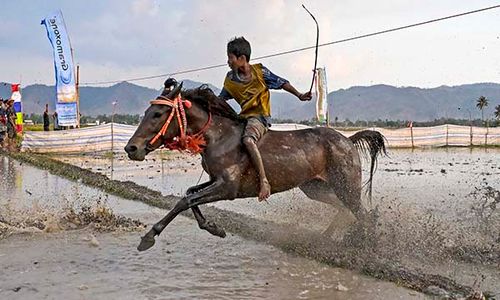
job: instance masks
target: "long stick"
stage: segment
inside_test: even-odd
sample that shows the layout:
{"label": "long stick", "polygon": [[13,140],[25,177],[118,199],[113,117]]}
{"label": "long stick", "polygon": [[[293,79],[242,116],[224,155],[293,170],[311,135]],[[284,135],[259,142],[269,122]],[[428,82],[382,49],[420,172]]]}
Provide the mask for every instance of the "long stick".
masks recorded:
{"label": "long stick", "polygon": [[313,87],[316,74],[317,64],[318,53],[319,37],[319,26],[317,21],[313,14],[306,8],[304,4],[302,4],[302,6],[313,19],[316,25],[316,38],[315,55],[315,59],[313,73],[312,80],[309,92],[311,92]]}

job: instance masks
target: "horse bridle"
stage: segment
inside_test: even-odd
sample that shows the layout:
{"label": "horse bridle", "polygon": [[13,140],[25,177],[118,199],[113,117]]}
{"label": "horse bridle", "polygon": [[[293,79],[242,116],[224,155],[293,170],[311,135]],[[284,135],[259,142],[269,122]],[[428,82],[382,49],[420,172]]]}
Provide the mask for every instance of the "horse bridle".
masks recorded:
{"label": "horse bridle", "polygon": [[180,133],[170,141],[166,140],[164,144],[165,147],[172,150],[187,150],[192,153],[198,153],[202,151],[202,146],[206,145],[203,136],[211,122],[211,113],[208,111],[208,118],[207,122],[200,131],[192,135],[187,134],[187,120],[185,110],[192,107],[191,101],[182,98],[180,92],[173,100],[163,96],[158,96],[162,99],[156,99],[149,102],[153,104],[170,106],[172,109],[166,121],[158,133],[149,141],[148,146],[152,148],[155,142],[162,137],[164,137],[172,120],[176,115]]}

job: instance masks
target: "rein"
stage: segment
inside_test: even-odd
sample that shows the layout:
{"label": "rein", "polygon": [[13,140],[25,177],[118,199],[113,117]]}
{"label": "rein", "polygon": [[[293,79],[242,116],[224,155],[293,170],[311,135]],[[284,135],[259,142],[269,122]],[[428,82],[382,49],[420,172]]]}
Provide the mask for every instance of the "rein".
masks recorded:
{"label": "rein", "polygon": [[176,117],[180,132],[178,136],[176,136],[169,140],[165,140],[164,147],[170,150],[174,150],[185,151],[191,154],[197,154],[202,152],[206,145],[206,141],[204,137],[204,134],[208,128],[211,122],[211,113],[208,111],[208,118],[207,122],[199,132],[191,135],[187,133],[187,120],[185,110],[191,108],[192,104],[189,100],[182,99],[180,93],[173,100],[162,96],[158,97],[163,99],[150,100],[150,104],[153,104],[170,106],[172,109],[166,121],[158,133],[151,140],[148,145],[152,146],[160,137],[164,137],[173,118]]}

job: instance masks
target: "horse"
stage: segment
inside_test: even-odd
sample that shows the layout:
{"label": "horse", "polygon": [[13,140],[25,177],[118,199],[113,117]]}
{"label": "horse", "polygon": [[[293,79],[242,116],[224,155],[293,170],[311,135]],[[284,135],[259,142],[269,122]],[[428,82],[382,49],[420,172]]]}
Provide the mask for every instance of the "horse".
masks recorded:
{"label": "horse", "polygon": [[[242,138],[245,122],[231,107],[227,102],[219,98],[205,85],[189,90],[182,90],[182,82],[171,89],[166,81],[162,94],[152,101],[137,129],[126,145],[125,150],[131,160],[143,161],[146,155],[162,146],[201,154],[201,165],[210,178],[207,182],[191,187],[172,209],[143,236],[137,250],[145,251],[154,245],[155,239],[179,213],[191,209],[200,228],[216,236],[224,238],[226,234],[224,230],[204,217],[198,206],[204,204],[224,200],[233,200],[238,198],[257,197],[259,189],[258,173],[252,164],[242,142]],[[370,194],[375,165],[378,157],[386,153],[384,136],[378,132],[369,130],[360,131],[348,138],[331,128],[317,127],[305,129],[288,131],[268,131],[258,143],[266,172],[273,194],[297,187],[311,199],[334,205],[338,200],[359,220],[365,218],[366,212],[362,205],[362,169],[360,155],[362,153],[371,159],[370,176],[367,182]]]}

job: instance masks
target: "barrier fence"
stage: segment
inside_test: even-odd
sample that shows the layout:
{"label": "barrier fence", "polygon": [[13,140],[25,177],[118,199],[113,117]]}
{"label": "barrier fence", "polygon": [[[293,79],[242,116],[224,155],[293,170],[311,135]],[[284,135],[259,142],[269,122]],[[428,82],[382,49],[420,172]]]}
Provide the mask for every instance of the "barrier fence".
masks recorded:
{"label": "barrier fence", "polygon": [[[83,153],[106,152],[112,151],[117,152],[123,152],[126,144],[137,128],[136,126],[112,123],[79,129],[46,132],[40,131],[25,132],[21,148],[22,151],[30,151],[40,153]],[[500,127],[488,128],[451,125],[443,125],[431,127],[420,127],[393,129],[381,128],[367,128],[381,132],[386,137],[389,147],[395,148],[412,147],[473,146],[495,145],[500,147]],[[309,127],[299,124],[273,124],[272,130],[295,130]],[[339,130],[342,134],[349,136],[357,132]]]}

